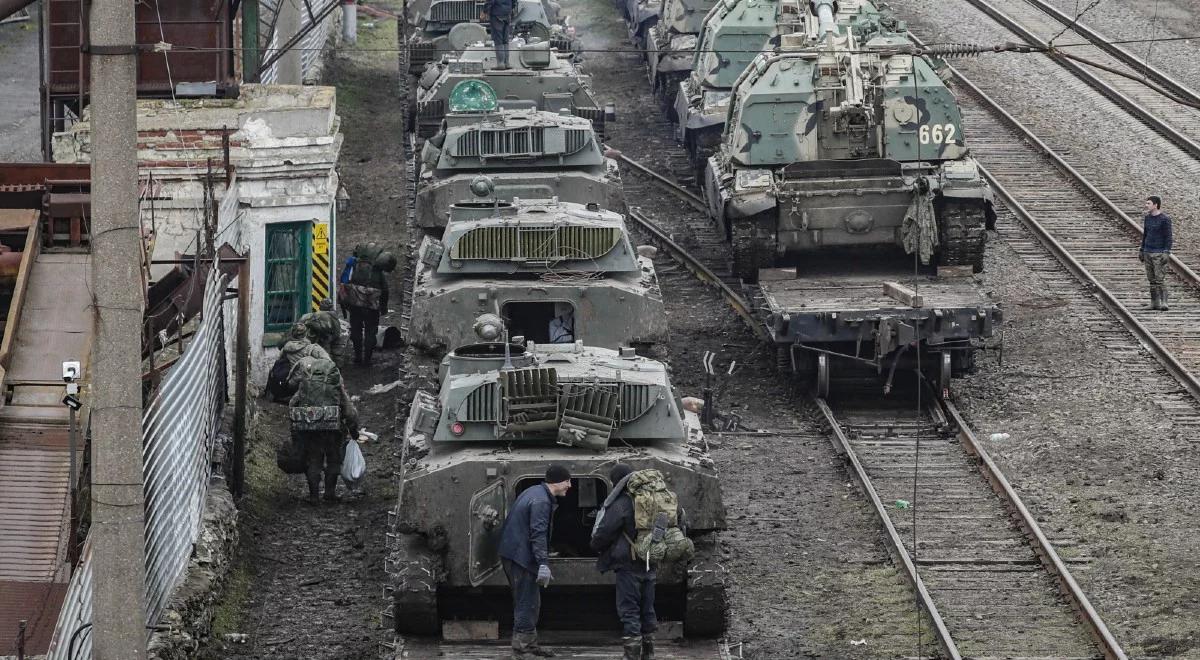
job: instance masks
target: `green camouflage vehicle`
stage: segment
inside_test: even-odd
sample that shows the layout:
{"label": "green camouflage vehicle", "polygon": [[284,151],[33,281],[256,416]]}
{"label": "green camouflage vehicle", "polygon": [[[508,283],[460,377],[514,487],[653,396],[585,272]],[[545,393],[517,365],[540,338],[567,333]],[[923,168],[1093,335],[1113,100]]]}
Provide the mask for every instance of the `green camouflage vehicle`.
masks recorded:
{"label": "green camouflage vehicle", "polygon": [[498,557],[499,534],[509,508],[519,493],[542,482],[548,463],[563,463],[573,474],[571,491],[558,502],[550,542],[553,583],[542,591],[541,629],[615,623],[613,574],[599,574],[589,542],[594,518],[612,486],[607,476],[616,461],[659,470],[679,499],[697,555],[686,565],[659,565],[656,606],[659,620],[681,621],[688,637],[718,637],[726,628],[725,572],[717,544],[718,532],[726,527],[721,487],[695,414],[685,410],[663,363],[636,355],[633,349],[610,350],[577,343],[549,345],[486,343],[459,348],[442,359],[439,392],[416,392],[400,434],[402,466],[386,564],[393,601],[392,618],[398,634],[439,635],[443,619],[496,621],[511,616],[511,597]]}
{"label": "green camouflage vehicle", "polygon": [[659,20],[664,0],[615,0],[625,17],[630,40],[636,46],[640,48],[645,46],[650,30]]}
{"label": "green camouflage vehicle", "polygon": [[591,346],[648,348],[667,339],[667,317],[652,258],[653,248],[633,249],[623,216],[592,203],[584,205],[549,199],[503,202],[490,195],[492,184],[488,177],[479,177],[472,186],[481,196],[474,201],[451,205],[449,222],[441,239],[426,237],[420,247],[414,279],[408,342],[434,353],[477,341],[498,339],[500,328],[538,343],[582,341]]}
{"label": "green camouflage vehicle", "polygon": [[[439,61],[443,55],[457,55],[470,46],[482,47],[489,39],[487,26],[480,18],[484,0],[422,0],[420,9],[415,10],[411,4],[408,14],[416,17],[408,31],[408,65],[410,74],[420,75],[428,64]],[[566,57],[576,57],[580,47],[573,27],[568,25],[559,5],[548,0],[516,0],[512,20],[513,36],[529,41],[534,39],[548,43]]]}
{"label": "green camouflage vehicle", "polygon": [[562,109],[591,121],[601,136],[606,122],[615,121],[615,111],[611,105],[601,106],[594,97],[591,85],[591,77],[582,73],[578,65],[562,57],[544,41],[514,46],[510,61],[512,68],[505,70],[495,70],[495,55],[490,48],[468,50],[457,56],[448,56],[426,68],[420,79],[415,101],[415,131],[420,137],[429,138],[438,131],[446,114],[450,95],[459,83],[469,79],[484,80],[494,91],[495,95],[508,109],[525,108],[558,113]]}
{"label": "green camouflage vehicle", "polygon": [[449,110],[439,132],[424,144],[416,187],[416,226],[437,231],[446,226],[450,206],[456,202],[472,201],[471,185],[477,176],[486,174],[493,182],[496,197],[501,200],[556,198],[563,202],[596,203],[602,208],[620,210],[624,204],[619,167],[615,161],[605,156],[592,124],[586,119],[572,115],[563,109],[556,113],[529,109],[505,110],[489,86],[480,80],[467,80],[459,83],[450,96]]}
{"label": "green camouflage vehicle", "polygon": [[680,83],[687,78],[691,68],[698,35],[705,17],[718,0],[664,0],[658,22],[649,29],[646,39],[646,52],[649,79],[655,95],[663,107],[673,112],[672,102]]}
{"label": "green camouflage vehicle", "polygon": [[832,0],[815,0],[818,34],[815,41],[804,34],[782,35],[778,52],[760,54],[736,80],[719,151],[709,159],[704,181],[711,215],[724,227],[732,244],[733,271],[742,278],[756,282],[758,269],[831,249],[899,246],[927,265],[967,265],[982,271],[985,229],[992,213],[992,195],[963,139],[961,112],[955,99],[926,57],[911,54],[913,46],[902,31],[877,33],[861,41],[850,27],[836,23]]}

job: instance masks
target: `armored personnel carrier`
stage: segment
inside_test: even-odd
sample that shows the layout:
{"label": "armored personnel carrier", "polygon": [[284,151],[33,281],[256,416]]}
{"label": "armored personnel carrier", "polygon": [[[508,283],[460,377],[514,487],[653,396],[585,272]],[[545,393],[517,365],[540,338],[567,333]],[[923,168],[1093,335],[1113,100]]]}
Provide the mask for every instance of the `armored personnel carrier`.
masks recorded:
{"label": "armored personnel carrier", "polygon": [[672,102],[680,83],[686,79],[691,68],[698,35],[705,18],[717,0],[663,0],[661,14],[657,23],[649,28],[646,38],[646,53],[648,64],[648,73],[653,91],[660,104],[673,112]]}
{"label": "armored personnel carrier", "polygon": [[851,29],[836,22],[832,0],[815,0],[819,35],[813,44],[802,34],[782,35],[779,52],[759,54],[735,83],[720,150],[709,159],[704,185],[711,215],[725,228],[732,245],[733,270],[741,278],[755,282],[759,268],[772,266],[778,261],[832,249],[898,246],[927,265],[968,265],[981,272],[987,216],[992,213],[992,193],[964,143],[960,110],[955,99],[926,57],[911,54],[912,45],[902,32],[880,32],[861,42]]}
{"label": "armored personnel carrier", "polygon": [[[408,64],[410,73],[420,75],[428,63],[437,61],[445,54],[457,55],[471,45],[482,44],[488,40],[487,24],[480,20],[483,4],[483,0],[422,0],[420,9],[414,10],[410,4],[409,14],[416,16],[408,36]],[[513,36],[529,41],[533,39],[549,43],[566,57],[573,57],[580,51],[574,28],[568,25],[559,5],[548,0],[516,0],[512,18]]]}
{"label": "armored personnel carrier", "polygon": [[636,46],[640,48],[645,46],[651,28],[659,21],[664,0],[615,0],[625,17],[631,42]]}
{"label": "armored personnel carrier", "polygon": [[459,83],[449,98],[449,109],[440,131],[424,144],[420,172],[416,185],[416,225],[427,229],[438,230],[445,226],[451,204],[472,200],[471,185],[477,176],[486,174],[494,186],[494,194],[500,200],[557,198],[563,202],[596,203],[602,208],[620,210],[624,205],[619,168],[614,160],[605,157],[591,123],[562,109],[556,113],[530,109],[504,110],[487,84],[478,80],[467,80]]}
{"label": "armored personnel carrier", "polygon": [[[593,204],[584,205],[553,200],[515,200],[511,203],[480,197],[478,201],[451,205],[449,222],[441,240],[426,236],[420,248],[413,289],[409,342],[427,350],[438,351],[476,341],[499,339],[500,328],[538,343],[583,341],[588,345],[608,348],[645,347],[667,340],[668,323],[650,249],[634,250],[622,216]],[[491,182],[482,176],[475,183],[476,192],[488,195]]]}
{"label": "armored personnel carrier", "polygon": [[499,532],[511,504],[522,490],[539,485],[549,462],[561,463],[572,471],[572,489],[559,501],[550,539],[553,582],[543,592],[540,628],[616,625],[612,574],[598,574],[589,541],[594,517],[613,485],[606,478],[615,461],[661,471],[686,512],[687,532],[697,546],[696,556],[688,566],[659,566],[656,609],[660,620],[682,621],[687,636],[717,636],[725,629],[724,571],[717,563],[717,532],[726,526],[719,479],[706,452],[697,415],[684,410],[663,363],[636,355],[633,349],[610,350],[577,343],[556,345],[487,343],[464,346],[445,356],[440,367],[440,392],[416,392],[402,430],[402,468],[387,564],[394,603],[393,620],[400,634],[437,635],[443,619],[490,620],[511,616],[511,599],[498,557]]}
{"label": "armored personnel carrier", "polygon": [[611,105],[602,107],[595,99],[591,87],[590,76],[583,74],[577,65],[563,58],[545,42],[514,45],[510,62],[512,69],[496,70],[495,55],[490,48],[470,49],[457,56],[448,56],[425,70],[421,77],[416,97],[415,130],[420,137],[429,138],[438,131],[446,114],[450,95],[460,82],[470,79],[478,79],[486,81],[497,97],[508,108],[526,108],[552,112],[563,110],[592,121],[597,133],[603,135],[604,123],[615,120],[615,111]]}

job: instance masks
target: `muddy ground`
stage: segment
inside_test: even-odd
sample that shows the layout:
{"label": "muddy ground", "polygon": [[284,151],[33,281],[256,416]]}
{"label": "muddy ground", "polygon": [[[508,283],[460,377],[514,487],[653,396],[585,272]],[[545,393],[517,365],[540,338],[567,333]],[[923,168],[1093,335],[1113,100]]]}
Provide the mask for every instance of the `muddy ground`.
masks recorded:
{"label": "muddy ground", "polygon": [[[381,620],[385,576],[383,564],[387,515],[395,497],[392,439],[397,402],[410,394],[403,386],[375,396],[366,392],[370,387],[397,381],[403,356],[397,351],[378,352],[371,368],[352,366],[347,355],[341,369],[350,394],[357,397],[362,426],[379,436],[379,441],[361,446],[369,468],[364,494],[336,504],[314,506],[301,502],[306,490],[302,476],[283,476],[274,465],[274,447],[287,439],[286,406],[259,399],[259,416],[247,474],[247,498],[241,505],[242,537],[240,557],[217,618],[214,642],[203,657],[232,659],[299,658],[338,660],[364,660],[382,657],[381,643],[390,640],[390,624]],[[349,210],[338,215],[337,253],[348,256],[359,241],[376,240],[403,256],[406,243],[401,190],[400,119],[396,111],[397,63],[395,49],[395,23],[360,14],[358,52],[344,51],[333,58],[325,76],[338,87],[338,107],[345,139],[338,170],[351,198]],[[400,272],[391,274],[391,312],[380,324],[399,324]],[[375,2],[376,7],[388,8],[388,2]]]}

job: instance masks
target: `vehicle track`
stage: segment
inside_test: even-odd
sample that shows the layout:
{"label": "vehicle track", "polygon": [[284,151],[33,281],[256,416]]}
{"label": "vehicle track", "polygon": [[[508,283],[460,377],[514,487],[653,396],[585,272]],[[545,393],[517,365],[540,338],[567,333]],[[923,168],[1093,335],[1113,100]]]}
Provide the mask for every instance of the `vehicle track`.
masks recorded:
{"label": "vehicle track", "polygon": [[[1155,134],[1191,156],[1188,173],[1200,173],[1200,109],[1179,103],[1200,103],[1200,95],[1175,79],[1120,47],[1109,44],[1103,35],[1083,25],[1076,24],[1054,40],[1054,44],[1091,44],[1051,50],[1047,55],[1075,76],[1143,123],[1149,130],[1148,140],[1155,140]],[[1028,44],[1042,48],[1051,47],[1049,39],[1071,24],[1072,17],[1062,13],[1043,0],[967,0],[974,6]],[[1083,63],[1077,57],[1096,65]]]}

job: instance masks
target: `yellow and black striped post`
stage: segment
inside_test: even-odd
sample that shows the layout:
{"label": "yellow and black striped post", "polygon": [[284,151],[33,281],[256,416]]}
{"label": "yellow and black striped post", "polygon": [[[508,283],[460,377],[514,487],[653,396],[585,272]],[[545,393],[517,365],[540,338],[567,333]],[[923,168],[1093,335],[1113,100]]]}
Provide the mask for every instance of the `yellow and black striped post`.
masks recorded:
{"label": "yellow and black striped post", "polygon": [[330,225],[326,223],[314,223],[312,235],[312,294],[311,307],[313,311],[317,311],[322,300],[330,297],[330,252],[329,233]]}

